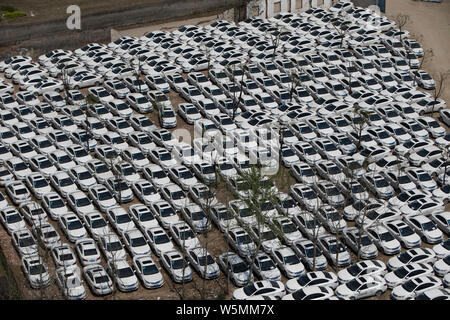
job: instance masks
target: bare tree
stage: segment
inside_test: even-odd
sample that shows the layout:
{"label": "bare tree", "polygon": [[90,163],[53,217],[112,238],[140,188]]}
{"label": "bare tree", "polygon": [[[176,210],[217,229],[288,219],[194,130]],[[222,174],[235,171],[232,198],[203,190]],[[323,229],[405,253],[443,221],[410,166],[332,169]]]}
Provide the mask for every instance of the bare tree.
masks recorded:
{"label": "bare tree", "polygon": [[[350,26],[351,22],[352,21],[346,20],[344,21],[340,20],[337,20],[331,24],[338,35],[340,40],[340,47],[343,48],[344,48],[344,40],[347,35],[349,26]],[[339,10],[339,16],[341,12]]]}
{"label": "bare tree", "polygon": [[239,108],[240,101],[242,97],[244,89],[243,82],[245,74],[244,70],[243,72],[243,67],[250,62],[250,54],[248,54],[248,58],[246,62],[239,65],[242,71],[242,74],[239,82],[236,78],[235,72],[237,68],[236,64],[230,65],[226,67],[229,72],[231,76],[231,80],[234,87],[235,86],[239,84],[239,94],[238,98],[236,95],[236,91],[233,92],[233,107],[232,120],[234,120],[236,116],[237,109]]}
{"label": "bare tree", "polygon": [[352,121],[351,124],[352,127],[357,134],[358,139],[356,145],[356,152],[357,152],[361,151],[362,147],[362,137],[364,129],[368,126],[369,122],[369,118],[371,114],[371,112],[369,112],[360,108],[358,103],[355,103],[353,107],[354,107],[354,110],[353,110],[357,117],[357,121]]}
{"label": "bare tree", "polygon": [[[397,14],[393,19],[395,22],[400,32],[402,32],[407,25],[408,24],[410,20],[410,16],[405,14]],[[400,41],[402,41],[402,33],[400,35]]]}
{"label": "bare tree", "polygon": [[442,72],[442,71],[433,77],[435,81],[435,88],[432,93],[433,99],[434,99],[434,103],[432,112],[436,111],[434,109],[438,99],[440,98],[445,88],[445,85],[450,76],[450,70],[446,70],[448,71]]}
{"label": "bare tree", "polygon": [[[418,70],[422,69],[422,66],[425,64],[429,63],[433,59],[434,53],[432,48],[425,50],[422,56],[422,57],[419,58],[419,63]],[[413,83],[416,87],[417,83],[417,71],[415,72],[413,72]],[[408,64],[411,70],[411,57],[409,54],[411,52],[410,48],[407,48],[407,52],[409,57],[410,57],[408,60]]]}
{"label": "bare tree", "polygon": [[65,95],[64,93],[64,97],[65,99],[67,104],[70,104],[68,100],[68,95],[70,88],[70,77],[66,68],[67,67],[63,67],[61,75],[61,79],[63,84]]}

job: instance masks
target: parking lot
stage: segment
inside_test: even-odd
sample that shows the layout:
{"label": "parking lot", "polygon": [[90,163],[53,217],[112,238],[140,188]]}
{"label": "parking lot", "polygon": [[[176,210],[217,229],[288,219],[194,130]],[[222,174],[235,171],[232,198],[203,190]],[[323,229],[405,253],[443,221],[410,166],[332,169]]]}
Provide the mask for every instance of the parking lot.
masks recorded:
{"label": "parking lot", "polygon": [[[114,283],[120,291],[104,292],[106,299],[165,299],[194,298],[244,298],[237,288],[244,285],[235,271],[229,288],[221,257],[230,251],[250,269],[241,273],[258,279],[280,280],[292,294],[293,280],[306,272],[321,277],[320,270],[340,279],[322,286],[322,295],[309,288],[316,298],[367,299],[390,299],[393,287],[401,287],[401,281],[386,290],[386,274],[411,263],[394,257],[407,250],[421,257],[412,260],[436,267],[416,266],[420,280],[430,282],[430,288],[448,287],[448,271],[435,271],[448,260],[449,218],[445,210],[449,197],[447,168],[449,115],[445,100],[433,97],[434,82],[426,71],[419,69],[423,48],[409,37],[409,31],[397,32],[392,21],[344,3],[329,10],[317,9],[298,14],[283,13],[268,20],[250,19],[237,25],[222,20],[203,27],[188,25],[173,31],[153,31],[140,38],[125,36],[109,44],[89,44],[73,52],[57,49],[33,62],[28,57],[15,57],[0,64],[1,179],[3,198],[0,214],[3,227],[0,234],[2,248],[16,275],[25,298],[61,299],[63,290],[55,283],[57,263],[61,274],[70,274],[75,264],[84,282],[76,288],[82,293],[65,292],[73,298],[95,299],[86,266],[77,245],[86,238],[92,238],[100,257],[93,263],[102,265],[114,282],[116,262],[126,260],[133,273]],[[255,164],[263,164],[276,188],[269,189],[280,202],[245,217],[240,214],[250,207],[247,192],[234,188]],[[40,244],[48,249],[44,262],[50,273],[49,287],[43,278],[29,282],[19,268],[39,251],[31,245],[21,253],[10,243],[25,228],[37,241],[46,223],[56,232],[55,242],[40,239]],[[257,267],[251,245],[261,241],[254,229],[256,216],[261,214],[268,231],[282,219],[287,231],[261,243],[261,269]],[[367,261],[357,276],[341,271],[359,260],[350,235],[351,230],[361,232],[360,261]],[[310,258],[301,255],[301,246],[317,241],[325,265],[312,267]],[[160,260],[169,252],[173,263],[181,256],[191,263],[182,276]],[[158,268],[150,275],[164,282],[143,282],[136,260]],[[233,225],[242,227],[251,240],[247,248],[232,240]],[[205,246],[212,259],[205,270],[195,268],[192,252],[205,255]],[[373,288],[348,291],[345,283],[355,278],[371,283]],[[69,244],[72,256],[66,263],[54,257],[60,244]],[[158,246],[150,234],[157,231],[171,236],[167,244]],[[188,245],[176,235],[182,227],[195,231]],[[211,210],[221,205],[225,206],[231,217],[218,219]],[[205,187],[214,193],[210,203],[194,194]],[[119,238],[121,249],[108,254],[105,243]],[[88,223],[93,216],[109,223],[102,229]],[[49,203],[61,199],[68,211],[52,209]],[[401,222],[411,235],[396,234],[394,227]],[[342,242],[339,256],[330,251],[337,239]],[[416,298],[397,289],[395,299]],[[69,217],[77,225],[76,230],[63,226]],[[160,209],[163,204],[175,213],[165,217]],[[146,243],[134,246],[127,239],[133,236]],[[286,254],[294,263],[279,261],[277,254]],[[132,208],[141,208],[146,216],[135,215]],[[44,281],[45,290],[29,289],[30,284],[40,287]],[[185,276],[186,286],[174,283]],[[294,205],[283,209],[283,201]]]}

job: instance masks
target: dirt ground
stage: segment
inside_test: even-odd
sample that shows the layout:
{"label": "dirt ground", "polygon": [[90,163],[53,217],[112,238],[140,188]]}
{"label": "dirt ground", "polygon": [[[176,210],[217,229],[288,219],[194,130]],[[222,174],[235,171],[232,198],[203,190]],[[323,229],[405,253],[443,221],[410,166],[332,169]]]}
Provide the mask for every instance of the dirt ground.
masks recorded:
{"label": "dirt ground", "polygon": [[[450,61],[449,57],[450,47],[450,0],[444,0],[440,3],[430,3],[413,0],[387,0],[386,14],[390,19],[399,14],[405,14],[409,16],[410,20],[404,28],[409,31],[411,35],[419,39],[425,50],[432,48],[434,56],[430,62],[424,64],[423,69],[433,74],[443,71],[450,70]],[[441,97],[449,104],[450,102],[450,80],[448,80],[444,91]]]}

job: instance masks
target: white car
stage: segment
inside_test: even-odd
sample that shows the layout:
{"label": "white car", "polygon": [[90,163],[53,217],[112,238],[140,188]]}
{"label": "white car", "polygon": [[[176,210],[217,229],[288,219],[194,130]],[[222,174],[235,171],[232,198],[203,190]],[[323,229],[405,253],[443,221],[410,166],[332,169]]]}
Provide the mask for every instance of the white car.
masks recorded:
{"label": "white car", "polygon": [[80,272],[78,267],[66,269],[65,267],[61,267],[56,270],[56,281],[64,296],[69,300],[84,300],[86,297],[86,291],[84,287],[83,282],[80,277]]}
{"label": "white car", "polygon": [[388,288],[391,289],[402,284],[411,279],[423,276],[433,275],[433,266],[429,264],[425,263],[411,263],[403,266],[399,268],[394,271],[389,272],[385,274],[385,278]]}
{"label": "white car", "polygon": [[214,259],[208,251],[204,248],[200,247],[195,248],[187,249],[187,257],[190,263],[202,278],[207,279],[214,279],[220,276],[220,270],[218,265]]}
{"label": "white car", "polygon": [[284,295],[281,300],[335,300],[332,298],[335,298],[333,289],[329,287],[321,286],[312,286],[310,287],[306,287],[298,290],[292,293]]}
{"label": "white car", "polygon": [[414,262],[421,263],[429,263],[433,264],[437,259],[436,255],[432,249],[426,248],[414,248],[403,252],[396,256],[389,259],[387,265],[388,268],[393,271],[403,266]]}
{"label": "white car", "polygon": [[333,265],[336,265],[341,267],[349,265],[351,262],[351,258],[349,253],[346,249],[346,247],[333,236],[329,235],[326,235],[319,237],[318,242],[319,246],[323,251],[325,256],[330,260]]}
{"label": "white car", "polygon": [[142,232],[137,229],[134,229],[123,232],[122,236],[126,246],[132,257],[147,255],[151,253],[151,249],[147,242],[147,241]]}
{"label": "white car", "polygon": [[111,233],[105,235],[101,237],[99,242],[99,246],[103,254],[107,260],[117,260],[126,259],[127,255],[122,243],[119,238],[115,233]]}
{"label": "white car", "polygon": [[83,268],[83,276],[86,281],[92,292],[98,295],[106,295],[112,293],[114,288],[113,283],[111,279],[108,274],[100,264],[96,264],[88,266]]}
{"label": "white car", "polygon": [[387,228],[382,225],[373,225],[366,229],[367,234],[372,240],[379,250],[383,252],[386,255],[394,255],[399,253],[401,249],[401,246],[399,241],[393,237],[393,235],[389,232]]}
{"label": "white car", "polygon": [[134,271],[125,259],[118,260],[114,259],[115,260],[109,260],[107,270],[111,277],[115,279],[115,283],[120,291],[124,292],[128,292],[132,291],[137,290],[139,286],[139,282],[136,276]]}
{"label": "white car", "polygon": [[443,212],[436,212],[430,215],[429,218],[434,221],[439,228],[448,235],[450,234],[450,212],[446,211],[441,211]]}
{"label": "white car", "polygon": [[61,244],[61,237],[51,223],[42,223],[42,224],[33,226],[32,231],[32,232],[36,239],[40,239],[39,240],[46,247],[44,248],[50,249],[54,246],[56,246]]}
{"label": "white car", "polygon": [[442,281],[438,278],[434,276],[422,276],[415,278],[411,279],[402,284],[394,288],[393,289],[390,296],[392,300],[409,300],[413,299],[418,295],[426,291],[437,288],[442,287]]}
{"label": "white car", "polygon": [[94,211],[90,212],[83,215],[83,219],[85,227],[88,229],[92,236],[95,240],[99,240],[101,236],[108,234],[112,232],[110,227],[109,227],[108,223],[100,212]]}
{"label": "white car", "polygon": [[103,212],[106,212],[106,210],[117,205],[117,203],[110,191],[103,185],[98,184],[93,186],[88,189],[88,192],[89,196],[97,207]]}
{"label": "white car", "polygon": [[356,227],[346,227],[342,232],[344,241],[347,246],[363,259],[375,259],[378,255],[378,250],[375,244],[373,243],[372,238],[369,237],[365,231],[366,230],[361,230]]}
{"label": "white car", "polygon": [[440,259],[444,258],[448,255],[450,255],[450,239],[447,238],[447,239],[440,243],[433,246],[433,250],[436,254],[438,259]]}
{"label": "white car", "polygon": [[287,293],[293,293],[301,289],[308,287],[318,287],[316,286],[324,287],[328,287],[334,289],[339,285],[337,277],[333,272],[323,271],[312,271],[314,272],[309,272],[302,275],[296,278],[288,280],[285,285]]}
{"label": "white car", "polygon": [[143,168],[143,172],[146,179],[150,181],[155,187],[160,188],[165,186],[171,183],[171,181],[167,174],[163,169],[162,167],[156,164],[151,164]]}
{"label": "white car", "polygon": [[337,287],[335,291],[336,296],[341,299],[350,300],[354,300],[374,296],[379,296],[387,290],[387,286],[385,280],[381,277],[377,276],[363,275]]}
{"label": "white car", "polygon": [[6,193],[10,198],[15,205],[19,204],[25,201],[31,200],[31,194],[23,182],[19,181],[14,181],[7,183],[5,186]]}
{"label": "white car", "polygon": [[340,283],[347,283],[352,280],[359,277],[367,275],[368,276],[377,276],[383,278],[387,271],[386,265],[380,260],[370,260],[366,261],[362,261],[354,264],[338,272],[337,276]]}
{"label": "white car", "polygon": [[184,258],[176,249],[172,251],[168,251],[161,254],[160,263],[167,272],[174,282],[179,283],[185,283],[191,281],[193,276],[191,269]]}
{"label": "white car", "polygon": [[38,254],[38,245],[36,241],[31,232],[27,229],[20,229],[12,233],[11,240],[13,246],[19,254],[20,257]]}
{"label": "white car", "polygon": [[160,267],[157,266],[153,260],[150,255],[146,255],[142,256],[137,256],[133,258],[133,262],[134,268],[138,277],[141,281],[144,287],[148,289],[156,289],[162,287],[164,283],[164,279],[160,271]]}
{"label": "white car", "polygon": [[21,260],[21,268],[25,276],[29,282],[31,287],[35,289],[43,288],[49,286],[51,281],[50,276],[48,269],[43,260],[39,255],[33,255],[31,256],[24,256]]}
{"label": "white car", "polygon": [[229,276],[231,280],[237,287],[241,287],[246,285],[253,281],[253,275],[251,270],[249,266],[240,256],[235,253],[231,252],[226,252],[221,254],[218,258],[218,263],[220,267],[228,277]]}
{"label": "white car", "polygon": [[385,221],[384,226],[400,243],[403,247],[408,248],[420,247],[421,243],[421,239],[419,235],[409,226],[402,220],[394,220],[390,221]]}
{"label": "white car", "polygon": [[121,235],[125,232],[137,228],[129,213],[121,206],[115,206],[115,207],[108,209],[106,213],[107,218],[115,230]]}
{"label": "white car", "polygon": [[294,251],[289,247],[283,247],[272,250],[272,256],[274,260],[280,269],[289,279],[296,278],[300,276],[305,273],[305,268],[300,259]]}
{"label": "white car", "polygon": [[75,267],[76,265],[76,258],[74,253],[71,247],[67,244],[61,244],[61,245],[53,247],[51,250],[51,254],[55,264],[56,268],[62,267],[64,268],[68,268]]}
{"label": "white car", "polygon": [[161,188],[160,192],[161,190],[162,195],[176,210],[180,210],[184,207],[190,203],[190,200],[179,186],[173,183],[171,183]]}
{"label": "white car", "polygon": [[442,231],[438,229],[435,223],[427,217],[423,215],[416,215],[414,216],[408,216],[404,217],[405,223],[409,225],[423,240],[429,243],[433,244],[442,242],[443,236]]}
{"label": "white car", "polygon": [[10,235],[14,232],[17,231],[22,230],[26,228],[26,224],[25,221],[17,209],[11,206],[8,206],[0,211],[0,220],[3,226]]}
{"label": "white car", "polygon": [[60,227],[66,236],[69,241],[74,242],[80,239],[87,237],[87,232],[83,224],[77,216],[73,213],[69,213],[63,215],[59,217],[59,221],[58,222]]}
{"label": "white car", "polygon": [[450,255],[447,255],[446,257],[436,261],[433,267],[434,271],[437,276],[443,277],[447,274],[450,273]]}
{"label": "white car", "polygon": [[279,299],[283,297],[286,293],[284,285],[281,281],[275,281],[264,280],[260,281],[253,282],[242,288],[236,289],[233,293],[232,300],[246,300],[250,298],[262,295],[274,297]]}
{"label": "white car", "polygon": [[163,252],[167,252],[170,251],[175,250],[174,246],[169,237],[164,230],[160,227],[156,227],[152,228],[149,228],[145,230],[145,235],[147,238],[149,242],[148,242],[155,254],[159,257],[160,257]]}
{"label": "white car", "polygon": [[85,238],[76,241],[75,245],[75,249],[78,256],[80,262],[83,267],[94,264],[99,264],[101,261],[100,253],[98,248],[94,239],[89,238]]}

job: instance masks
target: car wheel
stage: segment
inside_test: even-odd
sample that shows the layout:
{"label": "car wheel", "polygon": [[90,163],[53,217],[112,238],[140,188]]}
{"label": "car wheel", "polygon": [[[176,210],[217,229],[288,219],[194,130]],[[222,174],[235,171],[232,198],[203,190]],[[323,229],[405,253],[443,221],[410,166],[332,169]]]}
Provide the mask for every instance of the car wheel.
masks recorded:
{"label": "car wheel", "polygon": [[356,300],[356,298],[352,296],[351,298],[350,296],[350,300]]}
{"label": "car wheel", "polygon": [[77,85],[75,86],[74,87],[75,90],[79,90],[79,86]]}
{"label": "car wheel", "polygon": [[422,116],[426,113],[422,110],[422,111],[419,112],[419,115]]}
{"label": "car wheel", "polygon": [[378,290],[380,291],[377,291],[375,295],[378,297],[380,297],[382,293],[382,291]]}

